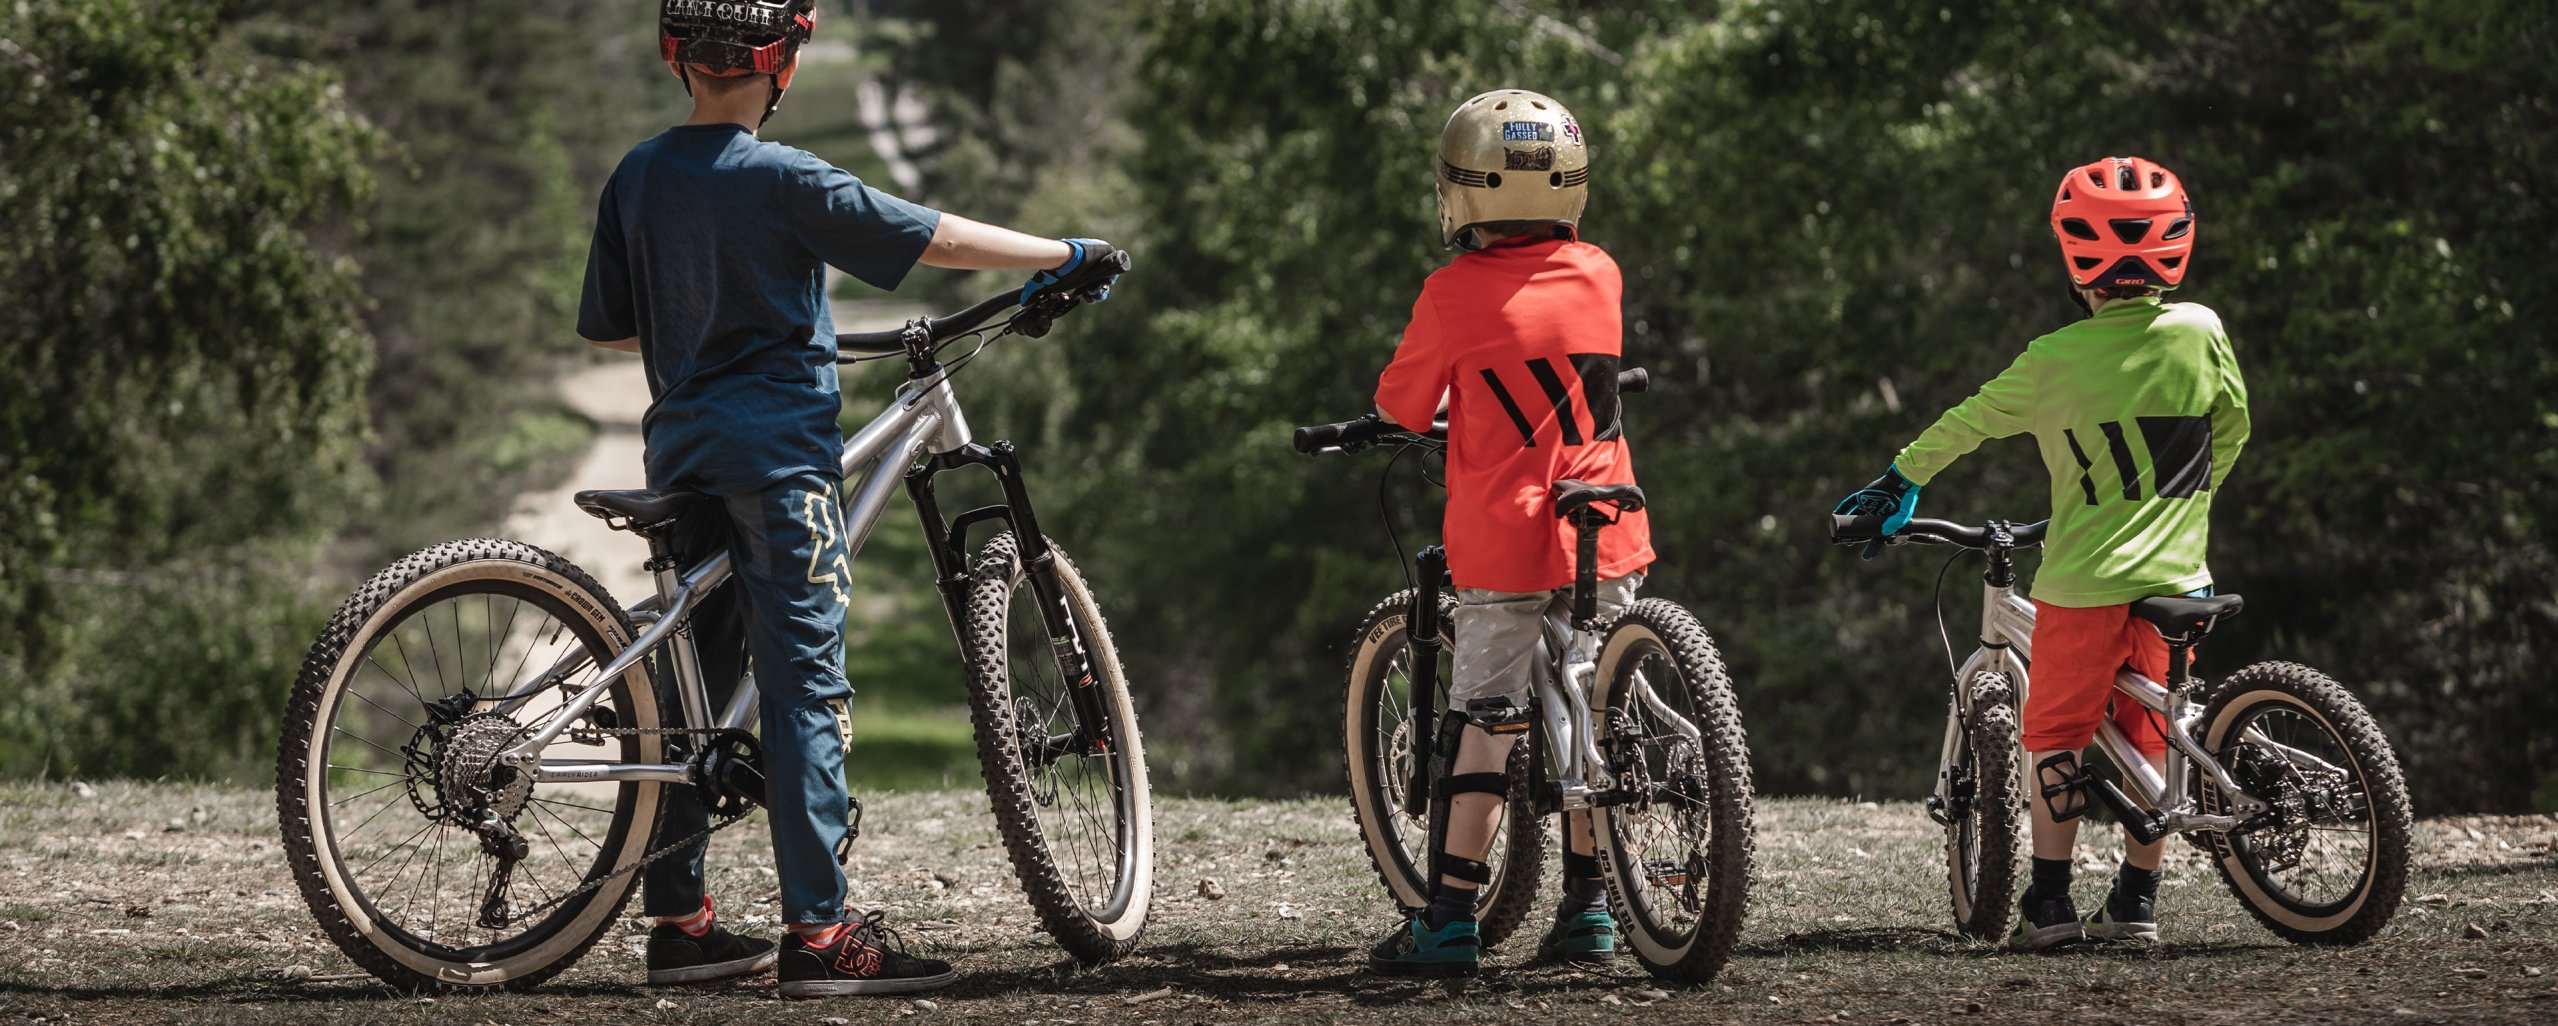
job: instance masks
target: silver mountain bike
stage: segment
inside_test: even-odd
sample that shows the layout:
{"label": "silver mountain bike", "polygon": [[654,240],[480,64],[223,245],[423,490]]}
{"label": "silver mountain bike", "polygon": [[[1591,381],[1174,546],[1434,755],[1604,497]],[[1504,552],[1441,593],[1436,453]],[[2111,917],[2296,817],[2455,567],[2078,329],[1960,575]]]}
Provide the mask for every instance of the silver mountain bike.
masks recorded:
{"label": "silver mountain bike", "polygon": [[1957,545],[1985,555],[1981,647],[1955,670],[1938,777],[1925,809],[1945,830],[1952,910],[1963,933],[1989,939],[2008,929],[2014,909],[2021,823],[2030,801],[2078,790],[2106,807],[2129,834],[2145,843],[2179,833],[2210,855],[2227,887],[2262,925],[2296,944],[2351,944],[2370,938],[2394,916],[2407,881],[2412,812],[2399,762],[2376,722],[2351,693],[2322,672],[2292,662],[2261,662],[2237,670],[2195,704],[2204,682],[2191,673],[2191,651],[2220,621],[2241,611],[2241,596],[2150,598],[2131,603],[2131,614],[2155,626],[2170,646],[2168,681],[2153,681],[2126,667],[2115,678],[2116,703],[2132,703],[2156,719],[2169,744],[2162,771],[2153,767],[2111,718],[2101,721],[2095,744],[2131,789],[2085,773],[2070,779],[2039,779],[2020,750],[2018,713],[2028,695],[2035,608],[2018,591],[2014,552],[2041,545],[2048,522],[1972,526],[1915,518],[1889,539],[1879,538],[1880,516],[1832,515],[1832,540],[1845,544],[1928,543]]}
{"label": "silver mountain bike", "polygon": [[[1748,746],[1732,684],[1712,639],[1690,612],[1667,599],[1643,598],[1603,621],[1596,611],[1597,530],[1644,504],[1640,488],[1565,481],[1554,485],[1554,515],[1576,526],[1580,572],[1573,596],[1572,637],[1551,630],[1540,640],[1527,743],[1513,748],[1508,807],[1493,843],[1493,878],[1483,886],[1481,932],[1487,948],[1513,934],[1536,898],[1546,851],[1546,817],[1569,811],[1590,811],[1598,858],[1627,947],[1658,977],[1692,982],[1710,979],[1727,961],[1746,912],[1755,842]],[[1443,548],[1431,546],[1416,553],[1416,585],[1384,599],[1364,618],[1351,651],[1345,695],[1345,766],[1355,814],[1372,864],[1396,904],[1410,910],[1428,903],[1433,818],[1432,764],[1451,665],[1453,596]],[[1374,417],[1296,430],[1297,451],[1314,454],[1386,447],[1443,453],[1445,429],[1409,430]],[[1618,391],[1642,391],[1648,382],[1643,370],[1627,370],[1615,378]]]}
{"label": "silver mountain bike", "polygon": [[[357,965],[404,989],[529,987],[567,968],[610,929],[648,865],[741,820],[762,801],[753,681],[733,681],[735,698],[715,709],[687,621],[733,571],[727,553],[679,566],[668,537],[680,514],[703,495],[609,490],[578,495],[581,509],[649,540],[656,595],[627,609],[570,561],[525,543],[483,539],[435,545],[384,568],[347,600],[314,643],[291,694],[280,745],[277,788],[282,837],[296,881],[322,928]],[[857,552],[902,484],[923,521],[942,597],[958,639],[982,772],[1009,857],[1046,931],[1077,958],[1097,964],[1134,950],[1151,908],[1151,802],[1141,738],[1122,666],[1091,589],[1064,552],[1040,532],[1011,443],[976,444],[950,382],[986,346],[1008,335],[1038,336],[1128,265],[1118,252],[991,326],[1017,299],[1010,293],[899,330],[838,336],[839,362],[905,357],[910,374],[888,407],[844,444],[846,554]],[[982,467],[1000,483],[1004,501],[943,518],[933,484],[942,473]],[[661,809],[673,788],[692,789],[712,815],[707,829],[681,837],[657,836]],[[945,366],[937,355],[972,339],[977,345]],[[969,554],[971,528],[1001,528]]]}

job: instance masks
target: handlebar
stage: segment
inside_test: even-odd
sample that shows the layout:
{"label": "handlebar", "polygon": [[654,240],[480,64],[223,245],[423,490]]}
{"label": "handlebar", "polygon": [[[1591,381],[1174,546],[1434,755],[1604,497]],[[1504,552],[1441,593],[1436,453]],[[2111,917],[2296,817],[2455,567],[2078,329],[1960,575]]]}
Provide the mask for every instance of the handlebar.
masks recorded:
{"label": "handlebar", "polygon": [[[1440,419],[1425,431],[1408,428],[1371,414],[1345,422],[1304,426],[1294,429],[1293,446],[1301,454],[1313,455],[1329,450],[1362,446],[1388,436],[1406,434],[1422,439],[1444,442],[1448,423]],[[1618,374],[1618,390],[1620,394],[1649,392],[1649,374],[1644,368],[1630,368]]]}
{"label": "handlebar", "polygon": [[1881,533],[1881,526],[1887,518],[1883,516],[1857,516],[1832,514],[1831,519],[1831,541],[1841,543],[1882,540],[1893,543],[1907,542],[1952,544],[1971,549],[1991,548],[2001,530],[2009,538],[2004,547],[2011,549],[2037,547],[2043,543],[2048,526],[2048,520],[2024,524],[1993,523],[1980,526],[1968,526],[1942,520],[1913,518],[1899,531],[1887,537]]}
{"label": "handlebar", "polygon": [[[1017,290],[997,294],[958,312],[941,317],[925,318],[904,327],[866,332],[840,333],[836,336],[839,361],[856,357],[892,356],[907,352],[909,332],[920,325],[924,333],[923,346],[936,346],[974,330],[1020,301]],[[1082,301],[1084,292],[1128,270],[1132,262],[1127,252],[1116,249],[1092,259],[1086,266],[1035,296],[1023,314],[1035,320],[1034,327],[1024,333],[1035,336],[1045,334],[1047,323]]]}

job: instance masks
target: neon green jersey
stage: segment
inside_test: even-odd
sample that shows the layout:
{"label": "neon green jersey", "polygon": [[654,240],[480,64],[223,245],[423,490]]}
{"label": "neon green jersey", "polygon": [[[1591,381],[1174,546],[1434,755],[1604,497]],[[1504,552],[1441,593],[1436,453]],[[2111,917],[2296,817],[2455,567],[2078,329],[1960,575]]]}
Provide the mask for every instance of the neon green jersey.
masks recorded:
{"label": "neon green jersey", "polygon": [[2206,559],[2210,498],[2234,465],[2250,431],[2244,383],[2218,316],[2204,306],[2149,299],[2115,301],[2085,320],[2034,340],[2008,369],[1940,418],[1899,454],[1895,465],[1904,478],[1922,485],[1985,440],[2032,432],[2051,476],[2052,523],[2032,597],[2059,607],[2091,607],[2191,591],[2213,583]]}

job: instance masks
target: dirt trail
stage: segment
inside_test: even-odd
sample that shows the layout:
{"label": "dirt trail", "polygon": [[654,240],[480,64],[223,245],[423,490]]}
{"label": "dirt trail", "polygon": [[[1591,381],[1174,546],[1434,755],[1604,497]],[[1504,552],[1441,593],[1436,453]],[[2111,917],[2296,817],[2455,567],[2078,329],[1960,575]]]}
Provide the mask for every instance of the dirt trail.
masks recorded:
{"label": "dirt trail", "polygon": [[[1343,801],[1159,801],[1157,915],[1137,956],[1101,969],[1074,968],[1031,923],[978,793],[890,794],[874,799],[850,867],[854,903],[885,909],[915,950],[959,963],[962,980],[926,998],[781,1003],[769,978],[715,990],[639,988],[641,926],[632,921],[555,982],[534,993],[416,998],[389,993],[358,975],[319,934],[281,863],[270,796],[245,790],[116,783],[83,794],[64,786],[0,788],[0,932],[13,954],[0,962],[0,1021],[393,1024],[611,1022],[819,1024],[823,1021],[1158,1026],[1207,1022],[1657,1024],[1685,1022],[2034,1023],[2553,1022],[2558,1010],[2558,820],[2547,816],[2424,820],[2407,905],[2377,941],[2346,949],[2297,949],[2258,928],[2182,842],[2174,846],[2162,900],[2167,945],[2153,952],[2090,948],[2048,957],[2013,956],[1948,933],[1938,834],[1914,804],[1771,798],[1759,802],[1759,858],[1750,919],[1734,962],[1707,988],[1664,988],[1630,966],[1599,973],[1532,964],[1520,941],[1494,951],[1494,972],[1461,987],[1381,980],[1361,970],[1362,954],[1394,914],[1359,850]],[[775,931],[769,848],[760,823],[716,836],[710,883],[723,917],[741,931]],[[2103,874],[2088,871],[2080,889],[2093,901]]]}

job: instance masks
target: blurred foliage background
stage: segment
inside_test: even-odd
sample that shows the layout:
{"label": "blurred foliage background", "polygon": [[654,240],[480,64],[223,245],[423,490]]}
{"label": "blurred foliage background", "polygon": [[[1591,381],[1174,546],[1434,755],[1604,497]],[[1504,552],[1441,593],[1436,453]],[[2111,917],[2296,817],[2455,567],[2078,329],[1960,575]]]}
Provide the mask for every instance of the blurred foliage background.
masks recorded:
{"label": "blurred foliage background", "polygon": [[[1931,593],[1942,563],[1910,551],[1865,564],[1823,544],[1821,513],[2033,337],[2073,318],[2043,215],[2061,169],[2109,153],[2141,153],[2181,173],[2202,215],[2196,271],[2178,296],[2221,312],[2253,389],[2257,435],[2219,503],[2214,569],[2250,608],[2214,637],[2205,672],[2278,656],[2326,667],[2365,695],[2397,742],[2425,811],[2558,809],[2558,691],[2534,654],[2558,644],[2558,377],[2549,240],[2558,236],[2558,10],[2527,0],[1963,3],[1477,0],[830,0],[810,65],[768,133],[890,185],[853,102],[866,81],[918,100],[932,131],[906,135],[924,200],[976,218],[1122,242],[1140,261],[1113,301],[971,370],[971,420],[1024,445],[1045,518],[1099,586],[1141,696],[1160,785],[1277,794],[1337,788],[1339,673],[1355,618],[1403,580],[1376,509],[1383,459],[1311,461],[1287,450],[1286,428],[1361,412],[1422,278],[1438,264],[1430,188],[1437,128],[1455,102],[1489,87],[1536,87],[1574,106],[1596,154],[1586,233],[1627,270],[1627,354],[1659,383],[1626,411],[1663,558],[1649,590],[1695,607],[1732,661],[1766,790],[1910,797],[1926,787],[1945,695]],[[651,60],[650,5],[594,5],[572,14],[492,1],[360,0],[313,10],[250,0],[28,0],[0,12],[0,337],[15,366],[0,390],[0,773],[257,774],[298,652],[352,580],[405,548],[492,528],[512,495],[557,475],[588,431],[548,387],[577,351],[570,316],[593,194],[624,147],[681,115],[682,95]],[[956,672],[918,553],[893,523],[866,557],[851,673],[896,743],[948,754]],[[2022,442],[1987,446],[1929,491],[1932,516],[2038,518],[2042,469]],[[1398,471],[1384,503],[1407,549],[1435,533],[1437,493]],[[905,291],[934,303],[978,298],[996,279],[924,272]],[[1948,629],[1967,636],[1975,579],[1960,562],[1946,576]],[[888,377],[849,377],[847,395],[883,396]]]}

